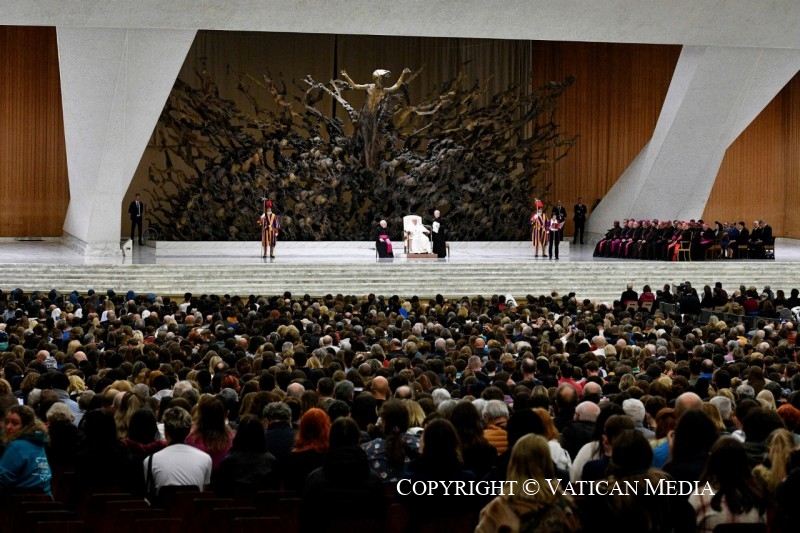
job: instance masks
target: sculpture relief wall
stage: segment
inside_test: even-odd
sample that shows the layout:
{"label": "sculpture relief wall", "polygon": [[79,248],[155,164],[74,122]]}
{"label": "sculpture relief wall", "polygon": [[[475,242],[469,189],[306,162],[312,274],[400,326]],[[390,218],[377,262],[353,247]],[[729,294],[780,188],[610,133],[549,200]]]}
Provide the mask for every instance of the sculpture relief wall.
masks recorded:
{"label": "sculpture relief wall", "polygon": [[[577,79],[562,101],[558,119],[565,130],[580,136],[569,156],[546,175],[556,196],[570,208],[579,193],[588,205],[604,195],[652,133],[679,52],[680,46],[528,41],[530,61],[513,66],[521,72],[533,72],[540,80],[572,73]],[[0,237],[27,236],[60,236],[69,196],[58,73],[58,52],[54,28],[1,26],[0,33],[0,123]],[[796,76],[728,149],[703,217],[746,220],[767,217],[778,236],[800,237],[800,220],[793,216],[798,193],[795,185],[800,177],[800,83]],[[204,58],[212,74],[253,64],[258,73],[279,61],[281,66],[273,70],[286,72],[294,64],[303,75],[309,73],[321,80],[331,78],[339,63],[360,80],[375,68],[377,49],[400,50],[405,39],[383,37],[338,36],[339,43],[330,35],[267,34],[252,32],[200,32],[181,73],[182,79],[194,79],[193,70]],[[430,90],[433,82],[425,79],[438,63],[460,65],[463,46],[445,45],[436,53],[422,49],[427,67],[419,81],[419,89]],[[147,185],[148,157],[146,153],[126,198]],[[490,46],[504,46],[503,41],[458,39],[466,47],[486,46],[475,42],[488,42]],[[122,235],[129,233],[128,221],[122,208]],[[25,114],[26,101],[36,100],[32,114]],[[360,53],[366,56],[362,66],[350,64]],[[408,63],[383,64],[396,72]],[[495,59],[484,62],[496,71]],[[316,65],[322,55],[330,59]],[[571,233],[571,220],[565,231]]]}
{"label": "sculpture relief wall", "polygon": [[236,74],[237,88],[247,99],[246,107],[225,98],[205,68],[194,87],[179,80],[169,97],[150,146],[159,156],[149,168],[151,216],[161,225],[164,240],[251,240],[258,234],[254,222],[260,213],[260,196],[271,198],[282,217],[282,234],[289,240],[369,240],[377,220],[386,219],[396,228],[404,215],[411,213],[429,217],[436,208],[448,219],[450,235],[455,240],[518,240],[528,238],[527,219],[531,197],[546,195],[538,177],[565,156],[575,140],[552,121],[561,95],[572,83],[571,78],[533,87],[523,79],[494,93],[482,79],[470,79],[464,73],[443,81],[425,96],[415,99],[410,94],[423,68],[406,68],[397,76],[384,69],[375,69],[370,80],[356,81],[342,69],[337,80],[319,81],[308,75],[301,80],[269,73]]}

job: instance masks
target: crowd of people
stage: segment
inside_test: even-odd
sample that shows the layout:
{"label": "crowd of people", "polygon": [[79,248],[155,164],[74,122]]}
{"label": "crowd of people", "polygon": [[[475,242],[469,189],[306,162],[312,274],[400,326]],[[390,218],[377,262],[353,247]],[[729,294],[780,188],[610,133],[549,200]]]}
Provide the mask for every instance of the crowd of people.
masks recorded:
{"label": "crowd of people", "polygon": [[[271,297],[185,294],[181,299],[146,294],[25,292],[0,293],[0,404],[5,420],[0,472],[0,492],[37,489],[50,495],[53,473],[74,470],[73,504],[88,492],[109,485],[156,500],[163,486],[190,485],[225,496],[265,489],[283,490],[301,497],[300,529],[318,532],[357,507],[360,523],[371,521],[379,531],[386,517],[387,485],[396,484],[396,498],[408,508],[408,530],[444,518],[480,531],[711,531],[722,523],[768,524],[773,531],[793,531],[799,517],[793,498],[800,494],[800,379],[794,322],[756,321],[753,328],[713,317],[701,325],[696,309],[665,316],[657,307],[632,309],[625,303],[683,298],[668,287],[654,296],[647,286],[640,296],[631,285],[613,304],[580,299],[575,294],[455,299],[328,295],[322,298],[284,294]],[[449,498],[415,494],[411,487],[435,481],[536,481],[542,487],[559,486],[533,494],[518,490],[499,494],[472,492]],[[595,494],[576,492],[577,482],[606,481],[606,487],[677,481],[696,482],[701,489],[689,495]],[[800,303],[797,288],[788,299],[766,288],[757,299],[758,313]]]}
{"label": "crowd of people", "polygon": [[[594,257],[611,257],[654,260],[673,260],[689,259],[694,261],[706,259],[709,249],[715,253],[714,259],[774,259],[774,250],[767,250],[775,244],[771,226],[763,220],[754,221],[752,230],[748,230],[743,221],[726,223],[716,221],[713,227],[702,220],[693,220],[685,221],[624,219],[621,223],[617,220],[597,244],[594,253]],[[682,251],[686,253],[685,257],[679,256]]]}

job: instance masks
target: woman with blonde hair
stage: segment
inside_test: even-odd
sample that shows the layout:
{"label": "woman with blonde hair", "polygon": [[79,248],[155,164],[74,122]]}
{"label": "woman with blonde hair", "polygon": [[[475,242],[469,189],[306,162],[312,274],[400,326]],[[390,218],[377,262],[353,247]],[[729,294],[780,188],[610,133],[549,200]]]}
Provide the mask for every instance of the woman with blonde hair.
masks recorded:
{"label": "woman with blonde hair", "polygon": [[123,392],[133,392],[133,387],[131,383],[126,380],[117,380],[112,383],[108,388]]}
{"label": "woman with blonde hair", "polygon": [[409,412],[409,418],[408,431],[416,434],[421,432],[423,427],[423,422],[426,416],[424,411],[420,405],[415,400],[408,400],[404,401]]}
{"label": "woman with blonde hair", "polygon": [[753,473],[764,480],[773,495],[777,488],[784,480],[788,474],[788,467],[792,452],[798,448],[794,441],[792,433],[785,429],[777,429],[770,434],[767,440],[768,448],[765,462],[756,466]]}
{"label": "woman with blonde hair", "polygon": [[78,396],[87,390],[85,383],[79,375],[74,374],[69,376],[69,380],[70,384],[67,390],[71,398],[75,399],[76,396]]}
{"label": "woman with blonde hair", "polygon": [[81,348],[81,343],[79,340],[75,339],[75,340],[70,341],[67,346],[66,355],[68,356],[73,354]]}
{"label": "woman with blonde hair", "polygon": [[223,362],[222,358],[214,352],[214,355],[210,357],[209,362],[209,371],[213,377],[213,374],[214,376],[216,366],[221,363]]}
{"label": "woman with blonde hair", "polygon": [[631,374],[624,374],[620,379],[619,383],[619,387],[620,391],[624,392],[625,391],[632,386],[636,384],[635,377]]}
{"label": "woman with blonde hair", "polygon": [[773,411],[777,411],[777,408],[774,395],[768,389],[764,389],[757,394],[756,398],[763,408]]}
{"label": "woman with blonde hair", "polygon": [[[514,483],[518,489],[496,497],[480,511],[480,520],[475,533],[494,533],[500,531],[507,531],[513,533],[534,528],[539,530],[571,532],[580,530],[580,523],[577,517],[573,500],[563,492],[562,485],[552,491],[548,481],[556,477],[554,466],[547,441],[540,435],[528,434],[519,439],[512,450],[507,472],[506,480]],[[537,487],[537,492],[530,489]]]}
{"label": "woman with blonde hair", "polygon": [[719,410],[716,405],[705,401],[702,405],[702,409],[709,417],[716,427],[720,435],[724,435],[729,434],[720,414]]}
{"label": "woman with blonde hair", "polygon": [[114,413],[114,419],[117,430],[117,438],[124,439],[128,437],[128,428],[131,416],[140,408],[143,407],[141,399],[134,392],[123,392],[119,407]]}

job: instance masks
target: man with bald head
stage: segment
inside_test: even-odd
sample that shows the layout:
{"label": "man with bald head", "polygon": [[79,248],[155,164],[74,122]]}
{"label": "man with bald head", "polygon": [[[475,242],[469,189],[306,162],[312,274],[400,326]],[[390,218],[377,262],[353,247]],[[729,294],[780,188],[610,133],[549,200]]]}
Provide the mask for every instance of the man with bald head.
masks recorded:
{"label": "man with bald head", "polygon": [[304,386],[298,382],[293,382],[288,385],[287,390],[287,396],[295,398],[299,400],[305,390]]}
{"label": "man with bald head", "polygon": [[407,385],[402,385],[396,389],[394,394],[394,398],[402,400],[414,400],[414,389]]}
{"label": "man with bald head", "polygon": [[390,391],[389,386],[389,382],[385,377],[381,376],[376,376],[371,383],[370,389],[374,397],[376,398],[378,405],[382,404],[388,397]]}
{"label": "man with bald head", "polygon": [[555,395],[554,409],[555,413],[554,422],[557,428],[560,432],[574,417],[576,408],[578,404],[579,393],[573,386],[567,383],[563,383],[558,386]]}
{"label": "man with bald head", "polygon": [[[595,429],[595,425],[597,418],[600,413],[600,409],[598,405],[591,401],[582,401],[575,409],[574,419],[566,424],[560,433],[560,441],[561,445],[569,454],[571,458],[575,458],[582,446],[591,441]],[[598,384],[590,382],[593,386]]]}
{"label": "man with bald head", "polygon": [[50,356],[50,353],[46,350],[39,350],[36,355],[36,362],[44,364],[45,360]]}
{"label": "man with bald head", "polygon": [[597,335],[592,339],[592,343],[595,345],[596,349],[591,352],[599,357],[605,358],[605,347],[607,343],[606,338],[602,335]]}
{"label": "man with bald head", "polygon": [[479,336],[474,340],[473,347],[473,352],[477,355],[481,355],[485,354],[486,350],[486,343],[483,337]]}
{"label": "man with bald head", "polygon": [[329,335],[325,335],[320,338],[320,347],[324,348],[327,351],[331,351],[335,354],[339,351],[339,347],[333,345],[333,338]]}
{"label": "man with bald head", "polygon": [[602,396],[602,387],[597,383],[593,381],[586,381],[583,386],[583,394],[582,398],[593,403],[597,404]]}
{"label": "man with bald head", "polygon": [[703,400],[696,394],[692,392],[684,392],[675,400],[675,410],[679,419],[686,412],[690,410],[702,408]]}
{"label": "man with bald head", "polygon": [[45,350],[38,350],[36,357],[37,362],[41,363],[49,370],[53,370],[57,369],[57,362],[55,358],[51,355],[49,351]]}

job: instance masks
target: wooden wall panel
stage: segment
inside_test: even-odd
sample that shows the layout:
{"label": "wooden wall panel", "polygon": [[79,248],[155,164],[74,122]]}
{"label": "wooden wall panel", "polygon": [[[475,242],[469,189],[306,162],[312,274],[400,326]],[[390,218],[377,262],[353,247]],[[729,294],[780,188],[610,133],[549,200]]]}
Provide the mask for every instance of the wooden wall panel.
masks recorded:
{"label": "wooden wall panel", "polygon": [[800,147],[800,75],[796,75],[727,150],[703,216],[710,220],[744,220],[749,228],[754,220],[763,218],[772,225],[774,236],[800,238],[800,223],[796,214],[800,194],[797,187],[800,174]]}
{"label": "wooden wall panel", "polygon": [[554,42],[535,42],[532,57],[534,78],[537,84],[571,75],[575,76],[575,83],[564,95],[557,117],[565,132],[580,137],[568,157],[556,164],[545,180],[552,185],[551,201],[561,200],[571,215],[564,233],[572,235],[572,207],[579,195],[590,208],[604,196],[652,136],[680,51],[680,46],[622,44]]}
{"label": "wooden wall panel", "polygon": [[800,73],[793,78],[793,79],[781,92],[783,108],[781,112],[782,125],[783,167],[782,209],[784,214],[783,227],[782,231],[774,234],[787,237],[800,238],[800,216],[798,216],[798,206],[800,206]]}
{"label": "wooden wall panel", "polygon": [[40,237],[61,236],[69,198],[69,194],[56,37],[55,28],[0,26],[0,237]]}

